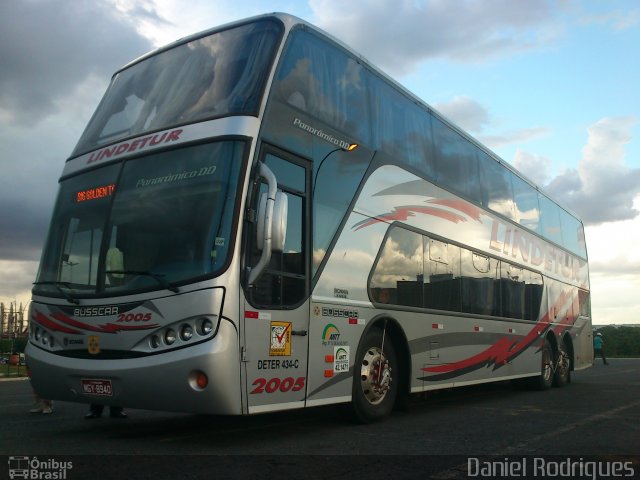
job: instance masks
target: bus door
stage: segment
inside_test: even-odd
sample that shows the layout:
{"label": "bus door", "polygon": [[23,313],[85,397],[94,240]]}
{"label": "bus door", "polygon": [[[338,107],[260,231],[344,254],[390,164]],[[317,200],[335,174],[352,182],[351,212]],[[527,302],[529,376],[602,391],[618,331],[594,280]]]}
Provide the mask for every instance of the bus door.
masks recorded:
{"label": "bus door", "polygon": [[[261,154],[261,160],[275,175],[279,190],[286,194],[288,206],[286,234],[284,248],[281,252],[273,251],[268,265],[252,286],[245,288],[243,335],[244,347],[242,353],[246,387],[246,403],[249,413],[304,407],[307,379],[308,337],[309,320],[310,218],[310,163],[304,160],[270,147],[264,147]],[[256,247],[257,225],[255,221],[249,228],[249,234],[246,264],[252,266],[257,264],[261,251]],[[255,187],[249,208],[258,213],[260,196],[267,191],[267,184],[262,182]]]}

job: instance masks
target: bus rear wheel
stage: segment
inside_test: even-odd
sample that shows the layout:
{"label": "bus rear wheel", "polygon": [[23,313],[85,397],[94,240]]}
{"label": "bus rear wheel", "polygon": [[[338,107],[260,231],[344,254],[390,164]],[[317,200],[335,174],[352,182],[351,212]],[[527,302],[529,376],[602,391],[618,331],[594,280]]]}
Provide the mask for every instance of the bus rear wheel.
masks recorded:
{"label": "bus rear wheel", "polygon": [[554,355],[553,348],[549,340],[545,338],[541,354],[541,371],[540,376],[534,378],[534,387],[538,390],[548,390],[552,386],[554,379]]}
{"label": "bus rear wheel", "polygon": [[553,385],[557,387],[563,386],[570,382],[570,359],[567,347],[563,340],[559,344],[553,380]]}
{"label": "bus rear wheel", "polygon": [[388,416],[392,411],[397,395],[399,377],[397,356],[392,342],[388,335],[383,340],[383,331],[375,328],[366,334],[359,348],[354,365],[354,371],[352,401],[352,405],[355,416],[358,421],[366,423],[382,419]]}

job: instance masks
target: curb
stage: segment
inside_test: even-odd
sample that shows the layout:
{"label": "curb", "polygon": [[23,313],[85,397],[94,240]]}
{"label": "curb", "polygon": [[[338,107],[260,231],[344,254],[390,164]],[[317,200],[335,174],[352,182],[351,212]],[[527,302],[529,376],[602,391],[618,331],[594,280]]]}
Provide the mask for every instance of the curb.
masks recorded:
{"label": "curb", "polygon": [[29,377],[7,377],[1,376],[0,379],[0,384],[1,382],[18,381],[22,381],[29,380]]}

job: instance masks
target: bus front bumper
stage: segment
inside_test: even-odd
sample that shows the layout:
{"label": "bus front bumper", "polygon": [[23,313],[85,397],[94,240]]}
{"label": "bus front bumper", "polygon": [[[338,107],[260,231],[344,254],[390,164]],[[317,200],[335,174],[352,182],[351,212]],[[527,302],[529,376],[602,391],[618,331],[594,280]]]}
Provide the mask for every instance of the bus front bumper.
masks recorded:
{"label": "bus front bumper", "polygon": [[[110,360],[98,360],[74,358],[56,355],[29,344],[27,348],[27,354],[33,388],[41,397],[54,400],[119,406],[155,410],[210,414],[242,414],[240,366],[237,330],[231,323],[223,320],[215,337],[203,343],[174,351],[144,357]],[[92,382],[101,385],[109,385],[110,388],[91,394],[85,393],[85,385]],[[207,381],[203,387],[201,374],[205,374]]]}

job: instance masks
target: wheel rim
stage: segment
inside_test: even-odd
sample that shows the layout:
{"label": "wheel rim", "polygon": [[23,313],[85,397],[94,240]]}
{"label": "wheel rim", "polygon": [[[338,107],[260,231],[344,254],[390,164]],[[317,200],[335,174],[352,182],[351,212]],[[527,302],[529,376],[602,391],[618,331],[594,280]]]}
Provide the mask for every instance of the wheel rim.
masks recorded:
{"label": "wheel rim", "polygon": [[551,352],[549,348],[543,348],[543,354],[542,363],[543,361],[542,370],[543,378],[546,383],[550,383],[552,379],[553,371],[552,361],[551,356]]}
{"label": "wheel rim", "polygon": [[391,387],[392,378],[391,375],[391,368],[387,359],[379,348],[372,347],[368,349],[363,358],[361,366],[361,386],[364,396],[370,404],[375,405],[380,404],[385,398]]}
{"label": "wheel rim", "polygon": [[569,356],[565,350],[562,347],[559,352],[558,364],[557,369],[558,367],[558,372],[561,377],[566,377],[569,371]]}

